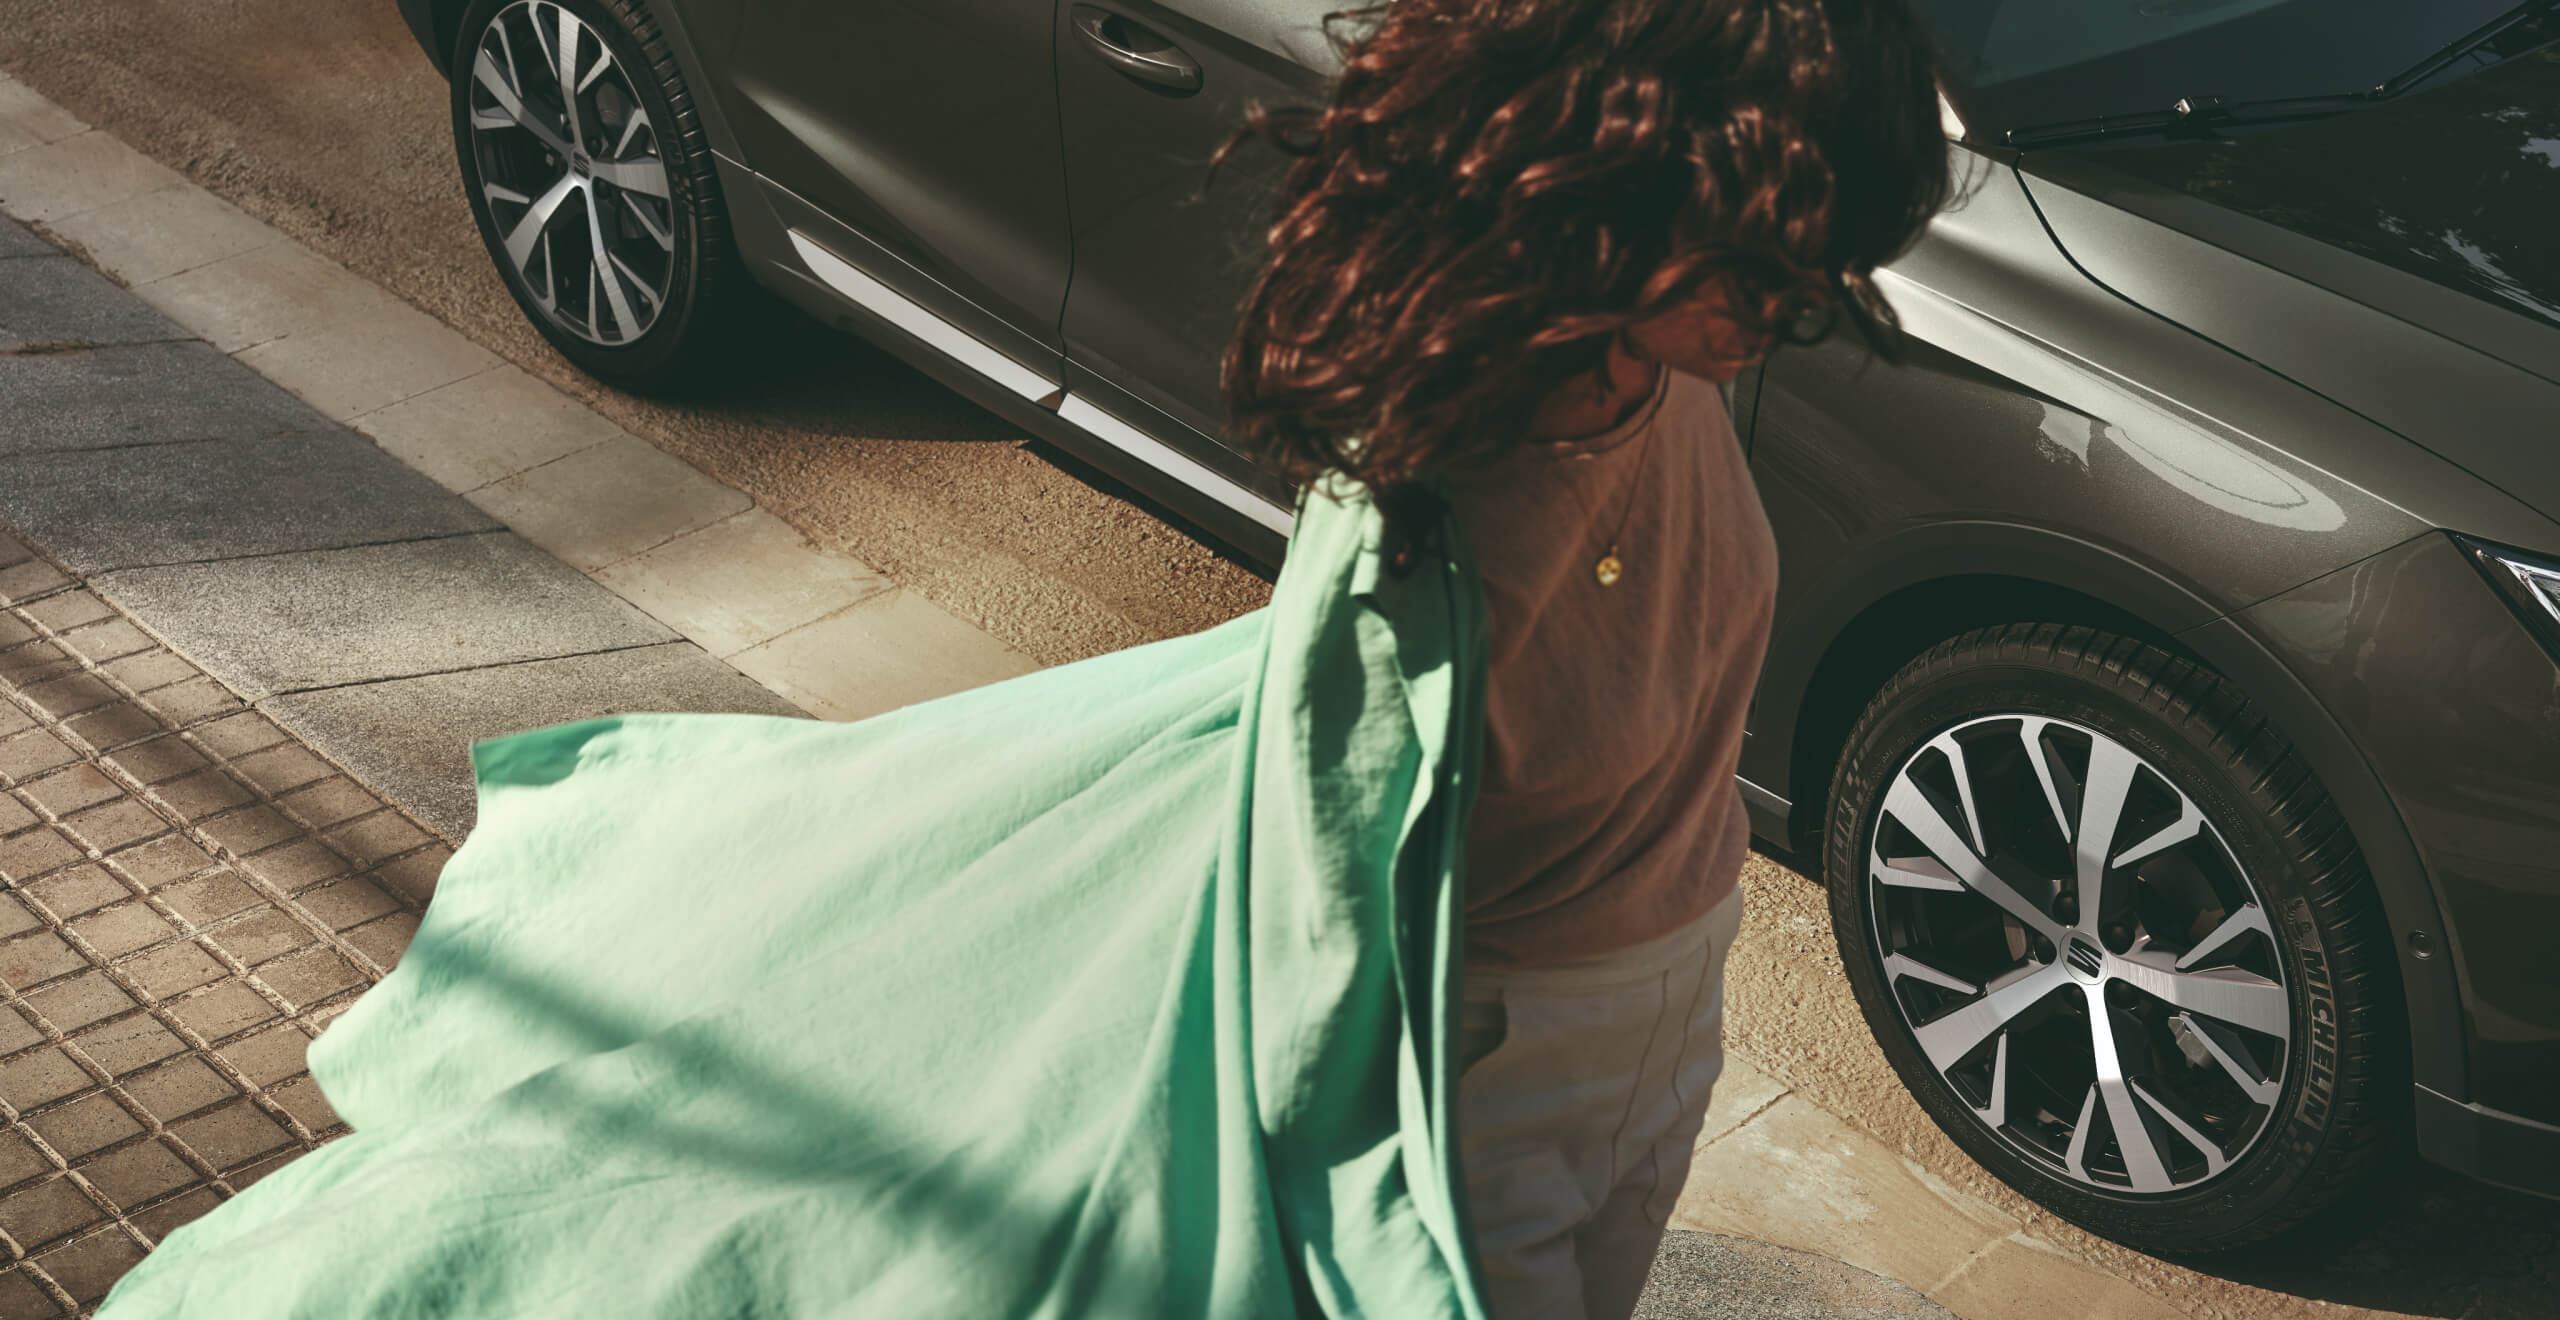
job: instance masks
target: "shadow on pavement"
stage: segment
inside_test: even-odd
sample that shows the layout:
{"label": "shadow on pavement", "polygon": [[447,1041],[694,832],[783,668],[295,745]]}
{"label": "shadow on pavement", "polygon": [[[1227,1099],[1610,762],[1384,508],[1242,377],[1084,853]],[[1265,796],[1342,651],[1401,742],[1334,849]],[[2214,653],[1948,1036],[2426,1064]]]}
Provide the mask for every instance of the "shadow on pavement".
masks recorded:
{"label": "shadow on pavement", "polygon": [[1903,1284],[1829,1258],[1741,1238],[1675,1230],[1667,1236],[1633,1320],[1955,1320],[1953,1314]]}
{"label": "shadow on pavement", "polygon": [[2337,1211],[2284,1242],[2233,1258],[2182,1262],[2201,1272],[2266,1289],[2345,1306],[2448,1320],[2547,1320],[2560,1314],[2560,1203],[2471,1181],[2410,1156]]}

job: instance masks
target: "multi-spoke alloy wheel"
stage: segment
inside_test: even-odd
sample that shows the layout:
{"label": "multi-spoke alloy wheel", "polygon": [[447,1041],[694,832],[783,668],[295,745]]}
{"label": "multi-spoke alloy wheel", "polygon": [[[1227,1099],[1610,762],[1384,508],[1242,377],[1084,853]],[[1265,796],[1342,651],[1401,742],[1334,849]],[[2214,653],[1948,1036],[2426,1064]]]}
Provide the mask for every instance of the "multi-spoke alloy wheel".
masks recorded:
{"label": "multi-spoke alloy wheel", "polygon": [[2350,833],[2289,742],[2230,685],[2187,659],[2085,629],[2021,625],[1962,636],[1924,654],[1886,684],[1849,736],[1836,772],[1824,851],[1836,932],[1854,990],[1888,1057],[1941,1127],[1993,1172],[2066,1217],[2131,1245],[2166,1252],[2214,1251],[2265,1239],[2317,1213],[2381,1158],[2396,1130],[2393,1077],[2404,1067],[2387,934]]}
{"label": "multi-spoke alloy wheel", "polygon": [[2094,728],[2040,716],[2007,714],[1969,721],[1932,738],[1895,773],[1867,846],[1872,934],[1898,1008],[1932,1066],[1988,1129],[2063,1175],[2093,1185],[2150,1194],[2191,1186],[2221,1174],[2265,1133],[2281,1090],[2292,1019],[2271,924],[2243,869],[2188,795],[2124,745]]}
{"label": "multi-spoke alloy wheel", "polygon": [[729,237],[713,160],[691,98],[645,5],[636,0],[476,0],[462,20],[453,62],[453,126],[464,181],[485,241],[524,311],[560,351],[593,375],[628,389],[662,392],[695,383],[730,362],[748,286]]}
{"label": "multi-spoke alloy wheel", "polygon": [[515,0],[484,28],[469,70],[469,116],[482,192],[503,233],[505,255],[553,322],[598,344],[627,344],[648,330],[665,304],[676,249],[670,189],[656,129],[631,82],[599,34],[568,9],[548,0]]}

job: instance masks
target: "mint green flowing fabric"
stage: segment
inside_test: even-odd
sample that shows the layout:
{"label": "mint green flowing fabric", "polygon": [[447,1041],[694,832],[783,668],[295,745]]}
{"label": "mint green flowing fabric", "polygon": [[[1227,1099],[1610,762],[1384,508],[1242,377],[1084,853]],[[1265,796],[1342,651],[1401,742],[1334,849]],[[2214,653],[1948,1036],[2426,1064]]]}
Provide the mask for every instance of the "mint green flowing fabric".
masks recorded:
{"label": "mint green flowing fabric", "polygon": [[1450,1025],[1459,933],[1458,865],[1481,729],[1483,618],[1478,582],[1457,535],[1401,577],[1381,563],[1382,520],[1356,492],[1310,496],[1270,606],[1207,632],[1072,664],[850,725],[748,716],[644,715],[572,723],[477,745],[478,816],[400,966],[313,1045],[313,1076],[353,1130],[174,1233],[118,1285],[101,1313],[110,1320],[413,1317],[1377,1317],[1482,1320],[1454,1148]]}

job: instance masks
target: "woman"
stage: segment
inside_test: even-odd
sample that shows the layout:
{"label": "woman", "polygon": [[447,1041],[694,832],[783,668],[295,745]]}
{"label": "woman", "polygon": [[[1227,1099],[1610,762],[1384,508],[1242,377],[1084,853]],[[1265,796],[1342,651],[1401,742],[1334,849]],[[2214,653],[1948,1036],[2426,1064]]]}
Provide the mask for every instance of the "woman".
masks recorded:
{"label": "woman", "polygon": [[1301,478],[1349,477],[1388,497],[1437,477],[1481,570],[1491,632],[1485,757],[1468,841],[1459,1129],[1476,1245],[1498,1317],[1624,1316],[1632,1312],[1682,1183],[1721,1060],[1721,967],[1739,925],[1747,822],[1733,782],[1746,710],[1768,635],[1776,552],[1719,392],[1777,341],[1843,310],[1881,345],[1889,314],[1867,274],[1911,241],[1949,189],[1928,38],[1897,0],[1410,0],[1380,10],[1323,112],[1264,117],[1258,128],[1303,158],[1285,183],[1272,251],[1227,362],[1235,418]]}
{"label": "woman", "polygon": [[427,1316],[1623,1316],[1641,1282],[1715,1070],[1716,995],[1742,838],[1728,775],[1767,610],[1769,544],[1710,382],[1834,307],[1865,324],[1881,313],[1865,274],[1915,234],[1945,185],[1925,43],[1896,0],[1406,0],[1371,14],[1327,110],[1263,122],[1300,160],[1229,363],[1238,424],[1311,485],[1271,606],[1207,632],[1063,667],[850,725],[736,716],[639,715],[557,727],[476,746],[481,815],[398,968],[313,1044],[312,1074],[352,1130],[171,1235],[109,1297],[108,1318]]}

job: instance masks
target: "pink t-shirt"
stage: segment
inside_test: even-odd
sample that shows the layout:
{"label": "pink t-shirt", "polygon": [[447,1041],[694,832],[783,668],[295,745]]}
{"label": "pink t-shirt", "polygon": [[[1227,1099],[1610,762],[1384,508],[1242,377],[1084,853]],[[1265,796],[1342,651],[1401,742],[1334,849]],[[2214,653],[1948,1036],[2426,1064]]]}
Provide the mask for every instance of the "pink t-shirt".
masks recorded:
{"label": "pink t-shirt", "polygon": [[[1491,617],[1487,752],[1467,848],[1468,960],[1479,967],[1535,967],[1602,956],[1655,939],[1701,917],[1735,888],[1749,833],[1735,778],[1747,709],[1767,645],[1776,578],[1776,546],[1721,394],[1712,382],[1665,367],[1652,400],[1610,433],[1575,445],[1524,452],[1494,471],[1450,481],[1458,516],[1479,561]],[[1594,573],[1623,517],[1621,580],[1604,587]]]}

